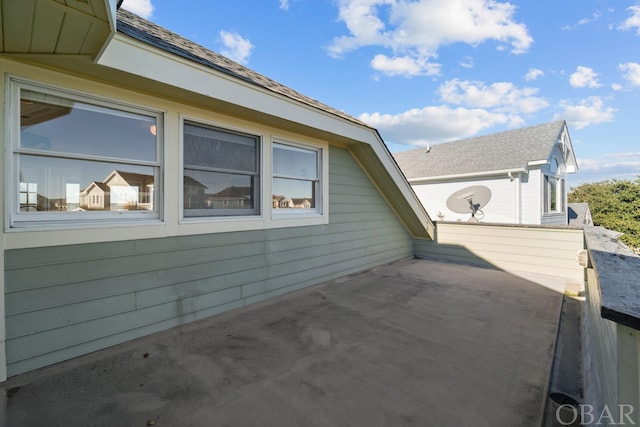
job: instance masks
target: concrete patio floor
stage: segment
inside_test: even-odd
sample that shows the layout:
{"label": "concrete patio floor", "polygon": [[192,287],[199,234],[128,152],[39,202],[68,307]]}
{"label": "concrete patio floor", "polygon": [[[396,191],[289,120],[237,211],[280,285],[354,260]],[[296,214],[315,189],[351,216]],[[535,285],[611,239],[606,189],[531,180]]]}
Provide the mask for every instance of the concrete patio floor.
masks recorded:
{"label": "concrete patio floor", "polygon": [[563,294],[505,272],[431,260],[406,260],[316,286],[10,379],[2,385],[7,389],[6,416],[7,426],[180,426],[538,426],[542,424]]}

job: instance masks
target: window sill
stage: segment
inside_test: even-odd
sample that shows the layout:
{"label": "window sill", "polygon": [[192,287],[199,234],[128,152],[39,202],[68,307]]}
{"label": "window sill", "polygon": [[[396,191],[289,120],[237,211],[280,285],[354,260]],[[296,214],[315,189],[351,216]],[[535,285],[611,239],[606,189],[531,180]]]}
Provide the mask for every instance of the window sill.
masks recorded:
{"label": "window sill", "polygon": [[272,217],[271,224],[273,228],[307,226],[328,224],[329,222],[327,214],[312,213],[306,212],[285,212],[287,213],[274,212]]}
{"label": "window sill", "polygon": [[158,219],[152,220],[148,220],[113,222],[89,222],[70,224],[51,223],[43,224],[20,224],[10,228],[4,228],[4,249],[11,249],[97,243],[166,237],[168,233],[167,223]]}

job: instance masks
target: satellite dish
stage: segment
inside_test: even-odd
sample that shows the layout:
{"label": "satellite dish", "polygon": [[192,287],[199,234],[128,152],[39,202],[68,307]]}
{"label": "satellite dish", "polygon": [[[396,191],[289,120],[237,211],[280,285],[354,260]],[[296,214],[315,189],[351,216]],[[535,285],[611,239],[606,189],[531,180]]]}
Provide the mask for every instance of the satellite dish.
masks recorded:
{"label": "satellite dish", "polygon": [[479,185],[470,186],[457,191],[449,196],[446,202],[448,209],[457,213],[470,213],[471,216],[468,222],[478,222],[477,213],[481,214],[480,220],[484,215],[481,209],[488,204],[491,197],[491,192],[488,187]]}

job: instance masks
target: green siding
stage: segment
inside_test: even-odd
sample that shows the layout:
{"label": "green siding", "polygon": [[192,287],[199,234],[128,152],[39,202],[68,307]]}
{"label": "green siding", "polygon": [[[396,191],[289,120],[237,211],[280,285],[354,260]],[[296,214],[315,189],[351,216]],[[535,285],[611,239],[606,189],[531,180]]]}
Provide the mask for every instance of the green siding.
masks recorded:
{"label": "green siding", "polygon": [[329,224],[325,225],[142,240],[14,250],[5,252],[6,323],[8,370],[10,376],[176,326],[271,297],[413,255],[413,241],[393,212],[347,150],[331,147],[329,162]]}

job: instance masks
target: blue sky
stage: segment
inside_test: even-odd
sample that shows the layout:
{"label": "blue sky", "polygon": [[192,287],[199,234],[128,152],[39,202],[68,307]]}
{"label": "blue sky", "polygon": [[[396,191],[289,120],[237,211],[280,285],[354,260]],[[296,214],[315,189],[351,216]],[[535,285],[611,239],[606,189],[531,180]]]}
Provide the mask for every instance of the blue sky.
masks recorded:
{"label": "blue sky", "polygon": [[124,0],[123,7],[296,90],[362,120],[377,128],[392,152],[562,119],[567,120],[580,171],[568,177],[569,186],[608,179],[636,179],[640,174],[640,0],[519,0],[510,2],[486,0],[250,0],[221,1]]}

